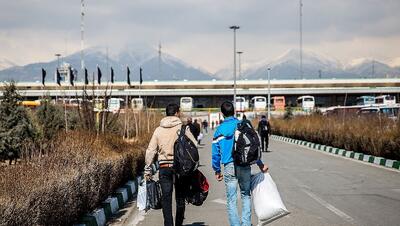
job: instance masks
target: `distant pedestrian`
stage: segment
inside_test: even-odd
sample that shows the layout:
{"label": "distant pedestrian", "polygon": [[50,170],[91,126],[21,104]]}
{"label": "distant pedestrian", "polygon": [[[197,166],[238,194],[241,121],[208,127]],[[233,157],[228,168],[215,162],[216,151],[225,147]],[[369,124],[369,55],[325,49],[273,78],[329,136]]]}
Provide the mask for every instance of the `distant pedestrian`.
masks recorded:
{"label": "distant pedestrian", "polygon": [[208,124],[207,120],[205,120],[202,122],[203,130],[204,130],[207,135],[208,133]]}
{"label": "distant pedestrian", "polygon": [[215,127],[215,121],[211,121],[211,127],[213,131]]}
{"label": "distant pedestrian", "polygon": [[[189,128],[194,137],[195,137],[196,141],[197,141],[197,139],[200,134],[200,126],[195,125],[193,122],[191,117],[187,118],[187,125]],[[197,122],[196,124],[198,124]],[[197,143],[199,142],[195,142]]]}
{"label": "distant pedestrian", "polygon": [[197,139],[198,143],[199,146],[201,142],[201,140],[203,137],[201,125],[199,124],[197,119],[195,119],[193,123],[193,124],[199,132],[197,137],[194,137]]}
{"label": "distant pedestrian", "polygon": [[258,124],[258,128],[257,128],[259,135],[261,139],[261,147],[263,152],[270,152],[268,151],[269,141],[269,137],[271,133],[271,128],[270,124],[265,115],[264,114],[261,118],[261,119]]}
{"label": "distant pedestrian", "polygon": [[[234,142],[235,142],[234,135],[237,127],[240,122],[237,118],[234,117],[234,105],[230,102],[226,101],[221,106],[221,111],[224,116],[224,120],[217,129],[214,134],[212,145],[212,166],[216,176],[217,181],[221,181],[224,179],[226,189],[227,207],[229,221],[231,226],[251,226],[251,195],[250,191],[251,187],[250,185],[251,179],[251,169],[250,165],[243,166],[234,164],[233,152]],[[237,188],[239,184],[242,204],[242,218],[239,217],[237,205]],[[257,160],[257,164],[262,172],[266,172],[268,168],[261,160]],[[221,172],[221,162],[224,167],[222,174]]]}
{"label": "distant pedestrian", "polygon": [[[154,132],[147,149],[145,159],[146,164],[145,169],[145,176],[146,180],[150,180],[152,177],[152,169],[151,165],[157,160],[159,163],[159,181],[161,186],[162,196],[161,201],[164,220],[164,226],[180,226],[183,224],[185,209],[185,196],[189,186],[188,179],[184,177],[178,177],[173,168],[174,156],[174,144],[182,127],[182,122],[179,117],[180,115],[179,106],[176,104],[169,104],[166,108],[166,116],[161,120],[160,125]],[[174,225],[172,210],[172,200],[173,186],[175,183],[176,212],[175,223]],[[186,127],[185,135],[196,144],[195,139],[189,129]]]}

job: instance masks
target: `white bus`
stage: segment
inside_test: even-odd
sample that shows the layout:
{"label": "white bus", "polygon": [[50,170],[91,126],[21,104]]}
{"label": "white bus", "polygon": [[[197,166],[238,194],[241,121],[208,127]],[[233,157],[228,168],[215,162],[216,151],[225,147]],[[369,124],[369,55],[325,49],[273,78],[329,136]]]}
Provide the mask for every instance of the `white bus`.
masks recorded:
{"label": "white bus", "polygon": [[111,112],[116,112],[120,110],[122,106],[123,108],[124,106],[124,99],[120,98],[110,98],[108,101],[108,106],[107,110]]}
{"label": "white bus", "polygon": [[181,111],[192,111],[193,105],[193,98],[191,97],[181,97],[180,102],[180,107]]}
{"label": "white bus", "polygon": [[235,103],[235,107],[236,111],[245,111],[249,109],[249,102],[243,97],[238,97],[237,95]]}
{"label": "white bus", "polygon": [[131,106],[133,110],[142,110],[144,106],[143,102],[143,98],[133,98],[131,101]]}
{"label": "white bus", "polygon": [[313,96],[299,96],[301,97],[297,98],[297,105],[304,111],[312,111],[314,109],[315,105],[315,100]]}
{"label": "white bus", "polygon": [[254,111],[264,111],[266,109],[267,105],[267,98],[262,96],[256,96],[251,99],[251,105]]}
{"label": "white bus", "polygon": [[381,105],[394,105],[396,104],[396,100],[395,96],[385,95],[381,95],[383,96],[379,96],[375,98],[375,103]]}

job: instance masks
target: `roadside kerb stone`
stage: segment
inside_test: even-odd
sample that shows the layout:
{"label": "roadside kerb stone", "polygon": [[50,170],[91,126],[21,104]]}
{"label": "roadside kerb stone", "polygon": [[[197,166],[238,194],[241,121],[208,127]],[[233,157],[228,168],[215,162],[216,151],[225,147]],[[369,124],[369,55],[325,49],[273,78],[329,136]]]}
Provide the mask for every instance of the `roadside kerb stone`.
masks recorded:
{"label": "roadside kerb stone", "polygon": [[272,135],[271,137],[274,139],[281,140],[291,143],[297,144],[299,145],[308,147],[315,150],[319,150],[331,153],[332,154],[343,156],[343,157],[356,159],[360,161],[368,162],[372,164],[388,167],[389,168],[400,169],[400,161],[393,160],[384,158],[351,151],[348,151],[344,149],[336,148],[330,146],[318,144],[306,141],[289,138],[287,139],[281,136]]}

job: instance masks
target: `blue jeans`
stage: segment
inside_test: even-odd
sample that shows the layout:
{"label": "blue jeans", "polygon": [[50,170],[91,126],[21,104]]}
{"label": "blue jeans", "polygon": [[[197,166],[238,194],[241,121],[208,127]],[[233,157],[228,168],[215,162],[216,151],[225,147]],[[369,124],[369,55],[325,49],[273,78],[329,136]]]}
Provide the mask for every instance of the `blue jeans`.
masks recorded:
{"label": "blue jeans", "polygon": [[[250,191],[251,175],[251,169],[249,165],[244,167],[240,166],[234,166],[234,162],[224,165],[224,180],[226,188],[227,202],[227,208],[229,221],[231,226],[251,226],[251,195]],[[238,214],[237,203],[237,188],[239,183],[242,203],[242,215],[241,222]]]}

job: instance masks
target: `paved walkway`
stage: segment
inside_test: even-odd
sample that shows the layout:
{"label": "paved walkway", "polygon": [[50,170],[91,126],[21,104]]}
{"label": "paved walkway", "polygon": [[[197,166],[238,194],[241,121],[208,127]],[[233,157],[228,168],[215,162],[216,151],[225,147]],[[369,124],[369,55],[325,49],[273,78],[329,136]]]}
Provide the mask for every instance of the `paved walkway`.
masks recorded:
{"label": "paved walkway", "polygon": [[[384,169],[315,151],[302,147],[277,141],[271,141],[270,150],[273,152],[263,153],[263,159],[270,167],[270,172],[278,187],[284,201],[291,214],[270,224],[272,225],[366,225],[399,225],[400,219],[400,173]],[[185,225],[200,225],[221,226],[228,225],[225,203],[225,188],[223,182],[216,182],[210,163],[211,159],[211,136],[207,135],[204,140],[205,146],[200,147],[201,165],[200,170],[205,174],[211,185],[209,195],[205,204],[200,207],[188,205],[186,211]],[[163,225],[162,210],[151,210],[141,217],[139,226],[154,226]],[[254,213],[252,222],[255,226],[257,221]],[[258,172],[257,168],[253,168],[254,173]]]}

